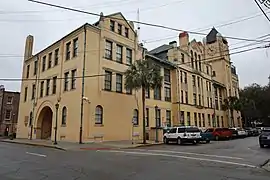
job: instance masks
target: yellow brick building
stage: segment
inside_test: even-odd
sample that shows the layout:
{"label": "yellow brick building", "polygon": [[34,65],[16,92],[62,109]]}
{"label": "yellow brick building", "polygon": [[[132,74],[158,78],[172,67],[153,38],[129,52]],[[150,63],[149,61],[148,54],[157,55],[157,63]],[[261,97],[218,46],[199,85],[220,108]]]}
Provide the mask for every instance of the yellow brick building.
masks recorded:
{"label": "yellow brick building", "polygon": [[[128,22],[120,12],[107,16],[101,15],[99,21],[94,24],[85,24],[51,45],[40,52],[33,54],[34,36],[27,36],[22,76],[25,80],[21,83],[21,96],[17,134],[18,138],[52,139],[56,136],[57,140],[79,142],[81,128],[83,142],[92,141],[96,139],[109,140],[129,140],[136,136],[142,139],[142,111],[141,92],[127,89],[124,85],[124,72],[135,60],[143,58],[150,59],[161,67],[161,73],[164,77],[164,86],[160,89],[147,91],[146,110],[147,131],[154,127],[159,126],[186,124],[197,125],[201,127],[216,126],[228,126],[228,113],[219,108],[213,109],[215,100],[215,92],[217,92],[217,102],[220,102],[231,93],[238,93],[238,78],[236,73],[232,73],[228,57],[222,54],[221,48],[226,49],[228,45],[220,43],[226,40],[214,32],[216,39],[214,43],[199,43],[194,40],[190,42],[186,33],[179,34],[179,46],[174,42],[169,45],[165,45],[143,54],[143,47],[139,45],[136,31],[132,22]],[[208,48],[219,49],[213,53],[220,56],[217,61],[207,62],[202,60],[211,56],[206,52]],[[212,116],[215,112],[217,121],[213,121]],[[234,115],[237,126],[237,119],[238,115]],[[215,76],[211,76],[211,71]]]}

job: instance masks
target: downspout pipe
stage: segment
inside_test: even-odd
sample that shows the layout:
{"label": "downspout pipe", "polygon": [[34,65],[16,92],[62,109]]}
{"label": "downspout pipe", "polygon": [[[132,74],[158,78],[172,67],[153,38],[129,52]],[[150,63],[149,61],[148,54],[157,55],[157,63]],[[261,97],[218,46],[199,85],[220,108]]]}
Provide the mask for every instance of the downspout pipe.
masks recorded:
{"label": "downspout pipe", "polygon": [[86,30],[86,25],[84,25],[84,43],[83,58],[83,62],[82,79],[82,85],[81,100],[80,121],[79,138],[79,144],[80,144],[84,143],[82,142],[83,128],[83,121],[84,115],[83,117],[84,111],[84,100],[85,88],[84,90],[85,82],[85,69],[86,53],[86,35],[87,37]]}

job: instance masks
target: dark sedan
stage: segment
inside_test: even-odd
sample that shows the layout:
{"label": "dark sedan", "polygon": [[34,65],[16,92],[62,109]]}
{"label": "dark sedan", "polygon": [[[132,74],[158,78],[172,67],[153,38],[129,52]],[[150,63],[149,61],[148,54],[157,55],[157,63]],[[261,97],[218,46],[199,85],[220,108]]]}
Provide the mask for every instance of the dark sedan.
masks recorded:
{"label": "dark sedan", "polygon": [[261,148],[264,148],[266,144],[267,145],[270,146],[270,128],[264,128],[261,133],[259,137],[259,143]]}

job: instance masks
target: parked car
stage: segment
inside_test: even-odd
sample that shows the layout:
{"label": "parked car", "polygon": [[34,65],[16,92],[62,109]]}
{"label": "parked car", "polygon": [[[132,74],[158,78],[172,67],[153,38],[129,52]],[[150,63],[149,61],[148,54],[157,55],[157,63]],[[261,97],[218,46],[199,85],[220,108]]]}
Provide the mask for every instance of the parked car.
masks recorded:
{"label": "parked car", "polygon": [[217,140],[224,139],[231,139],[232,137],[232,131],[227,128],[208,128],[206,131],[207,133],[211,133],[213,137],[213,139]]}
{"label": "parked car", "polygon": [[267,145],[270,146],[270,128],[263,128],[261,133],[259,137],[259,144],[261,148],[264,148],[266,144]]}
{"label": "parked car", "polygon": [[208,132],[206,129],[206,131],[202,131],[201,129],[201,142],[211,143],[210,142],[212,139],[213,141],[213,136],[212,132]]}
{"label": "parked car", "polygon": [[259,135],[259,131],[255,128],[248,127],[244,129],[246,130],[248,136],[258,136]]}
{"label": "parked car", "polygon": [[236,138],[247,137],[248,133],[248,132],[241,128],[230,128],[230,129],[232,132],[234,138]]}
{"label": "parked car", "polygon": [[196,144],[200,142],[201,138],[200,131],[197,127],[189,126],[182,126],[180,127],[174,127],[170,130],[164,134],[163,139],[164,143],[167,144],[170,142],[177,142],[177,144],[190,143]]}

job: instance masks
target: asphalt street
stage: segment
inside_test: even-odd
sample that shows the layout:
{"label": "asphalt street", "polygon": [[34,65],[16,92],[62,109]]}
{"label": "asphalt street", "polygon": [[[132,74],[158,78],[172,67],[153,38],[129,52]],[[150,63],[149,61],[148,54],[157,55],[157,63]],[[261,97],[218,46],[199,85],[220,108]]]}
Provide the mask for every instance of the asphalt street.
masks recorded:
{"label": "asphalt street", "polygon": [[60,179],[69,180],[140,180],[159,180],[170,179],[195,180],[199,179],[216,180],[269,180],[270,173],[258,167],[267,159],[270,159],[270,148],[260,149],[256,137],[249,138],[230,141],[213,142],[209,144],[193,145],[161,145],[136,149],[109,150],[87,151],[62,151],[53,149],[4,143],[0,142],[0,179],[7,180],[19,179],[32,180],[56,180]]}

